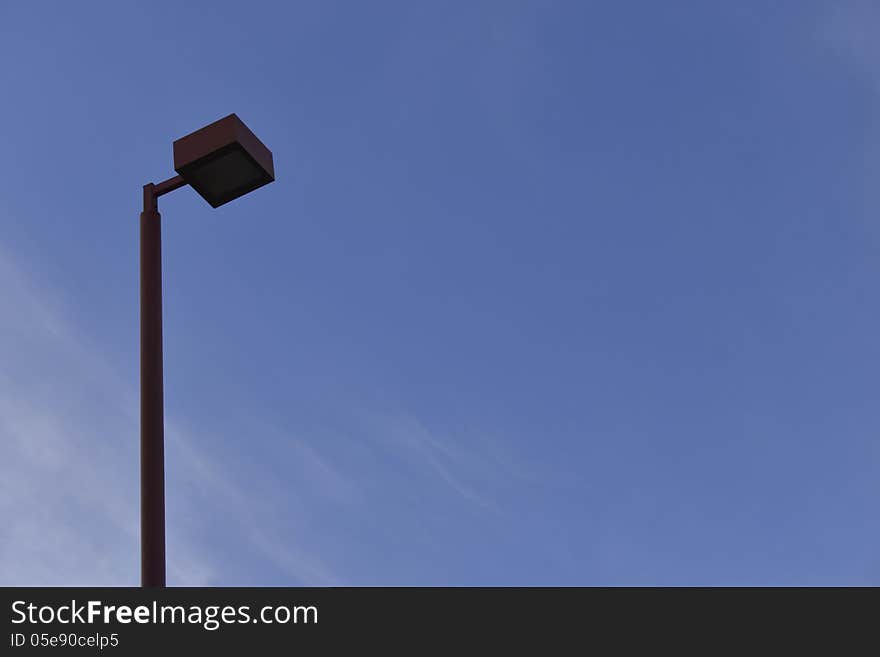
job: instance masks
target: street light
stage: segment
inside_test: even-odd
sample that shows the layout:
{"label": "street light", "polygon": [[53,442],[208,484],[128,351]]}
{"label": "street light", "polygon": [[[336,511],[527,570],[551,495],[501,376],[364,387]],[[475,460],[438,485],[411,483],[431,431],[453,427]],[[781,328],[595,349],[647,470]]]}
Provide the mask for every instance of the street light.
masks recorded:
{"label": "street light", "polygon": [[273,181],[274,173],[272,154],[234,113],[173,142],[174,167],[178,175],[158,184],[148,183],[143,188],[143,211],[140,216],[141,392],[141,581],[143,587],[165,587],[164,430],[162,340],[161,225],[157,198],[189,183],[214,209]]}

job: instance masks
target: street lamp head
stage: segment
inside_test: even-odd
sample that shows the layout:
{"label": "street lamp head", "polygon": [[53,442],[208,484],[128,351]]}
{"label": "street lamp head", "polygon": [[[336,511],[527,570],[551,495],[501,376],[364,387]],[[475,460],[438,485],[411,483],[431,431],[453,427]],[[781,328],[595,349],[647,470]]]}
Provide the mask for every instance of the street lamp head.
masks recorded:
{"label": "street lamp head", "polygon": [[274,171],[272,153],[247,127],[234,113],[173,142],[174,168],[183,180],[199,193],[212,207],[216,208],[274,180]]}

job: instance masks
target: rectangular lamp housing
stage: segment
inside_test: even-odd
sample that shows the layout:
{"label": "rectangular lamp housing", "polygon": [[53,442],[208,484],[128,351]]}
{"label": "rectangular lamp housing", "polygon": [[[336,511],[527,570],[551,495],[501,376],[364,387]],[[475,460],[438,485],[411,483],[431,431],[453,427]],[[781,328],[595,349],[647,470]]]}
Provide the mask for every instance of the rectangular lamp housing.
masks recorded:
{"label": "rectangular lamp housing", "polygon": [[181,177],[214,208],[218,207],[275,180],[272,153],[247,127],[235,113],[223,118],[175,141],[173,145],[174,159],[174,168]]}

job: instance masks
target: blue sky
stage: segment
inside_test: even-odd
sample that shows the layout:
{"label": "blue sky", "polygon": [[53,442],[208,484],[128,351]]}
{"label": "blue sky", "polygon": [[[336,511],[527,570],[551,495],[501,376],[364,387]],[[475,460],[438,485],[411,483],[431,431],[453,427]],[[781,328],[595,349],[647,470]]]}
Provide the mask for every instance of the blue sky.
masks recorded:
{"label": "blue sky", "polygon": [[138,580],[138,370],[137,231],[142,184],[172,176],[171,141],[233,111],[274,151],[277,182],[214,211],[189,188],[162,198],[169,584],[178,585],[880,584],[880,407],[877,403],[880,263],[880,49],[875,38],[880,12],[869,2],[369,2],[34,2],[0,5],[0,355],[0,584],[136,584]]}

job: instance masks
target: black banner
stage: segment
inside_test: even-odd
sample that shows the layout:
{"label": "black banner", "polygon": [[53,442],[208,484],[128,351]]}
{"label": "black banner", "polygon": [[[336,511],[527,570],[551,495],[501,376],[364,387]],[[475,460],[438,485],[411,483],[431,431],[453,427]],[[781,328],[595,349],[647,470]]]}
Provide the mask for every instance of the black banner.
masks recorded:
{"label": "black banner", "polygon": [[829,628],[834,621],[843,621],[843,636],[872,619],[876,591],[843,590],[486,588],[213,588],[209,589],[65,588],[3,588],[5,634],[1,654],[105,654],[109,655],[166,654],[258,654],[305,649],[328,655],[354,648],[359,652],[393,649],[418,654],[435,649],[470,655],[480,647],[488,654],[509,647],[566,654],[601,643],[615,647],[676,646],[705,633],[712,637],[711,645],[765,646],[770,635],[794,638]]}

